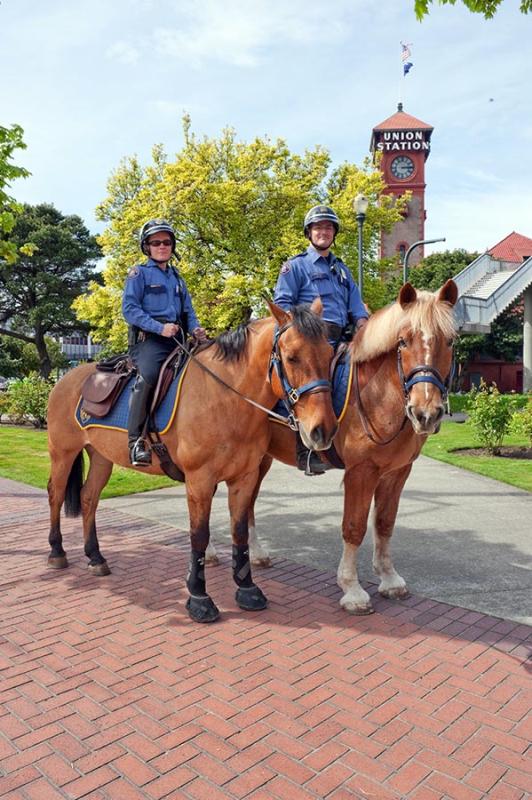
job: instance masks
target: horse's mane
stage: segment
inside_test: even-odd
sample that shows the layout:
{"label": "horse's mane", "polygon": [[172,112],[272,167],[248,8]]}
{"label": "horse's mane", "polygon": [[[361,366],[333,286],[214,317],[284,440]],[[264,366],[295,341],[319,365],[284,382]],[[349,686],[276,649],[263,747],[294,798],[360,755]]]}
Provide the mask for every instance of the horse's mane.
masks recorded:
{"label": "horse's mane", "polygon": [[351,349],[354,362],[369,361],[395,348],[401,331],[408,327],[413,333],[420,332],[428,337],[438,335],[453,339],[456,334],[456,326],[452,306],[447,302],[438,300],[438,295],[427,291],[418,291],[416,300],[403,307],[398,301],[379,310],[369,318],[367,325],[356,336]]}
{"label": "horse's mane", "polygon": [[[224,332],[214,339],[213,343],[216,348],[214,357],[219,360],[238,361],[246,352],[250,331],[253,332],[256,320],[239,325],[235,330]],[[323,321],[318,315],[311,311],[307,304],[294,306],[291,310],[292,321],[296,330],[308,339],[315,340],[325,335],[325,325]]]}

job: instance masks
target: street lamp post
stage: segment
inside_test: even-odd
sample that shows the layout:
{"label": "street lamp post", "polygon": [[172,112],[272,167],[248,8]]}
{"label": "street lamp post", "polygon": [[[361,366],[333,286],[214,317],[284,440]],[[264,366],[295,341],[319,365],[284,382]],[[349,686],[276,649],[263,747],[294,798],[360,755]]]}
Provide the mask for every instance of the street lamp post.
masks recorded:
{"label": "street lamp post", "polygon": [[360,293],[361,299],[363,299],[363,227],[369,202],[368,198],[364,194],[359,194],[354,198],[353,207],[355,211],[355,216],[358,226],[358,286]]}
{"label": "street lamp post", "polygon": [[441,238],[429,240],[422,240],[414,242],[408,249],[405,254],[404,258],[403,267],[403,284],[407,283],[408,277],[408,262],[410,255],[415,248],[422,245],[431,243],[444,242],[446,241],[445,237]]}

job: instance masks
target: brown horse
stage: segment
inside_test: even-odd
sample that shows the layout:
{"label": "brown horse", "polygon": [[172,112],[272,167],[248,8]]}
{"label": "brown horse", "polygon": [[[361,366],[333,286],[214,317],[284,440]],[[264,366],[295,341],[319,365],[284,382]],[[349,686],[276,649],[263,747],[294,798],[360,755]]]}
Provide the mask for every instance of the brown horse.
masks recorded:
{"label": "brown horse", "polygon": [[[372,611],[369,594],[360,585],[357,574],[357,553],[366,532],[370,505],[374,501],[374,542],[373,567],[380,579],[379,592],[390,599],[408,596],[405,580],[395,571],[390,552],[390,544],[401,494],[412,467],[428,435],[438,431],[444,411],[444,404],[451,375],[453,341],[456,333],[452,310],[458,295],[456,284],[449,280],[437,293],[418,292],[408,283],[402,287],[396,303],[375,313],[349,346],[356,371],[350,396],[334,445],[345,465],[343,531],[343,554],[338,568],[337,581],[344,594],[340,601],[341,606],[351,613],[366,614]],[[272,456],[288,464],[295,464],[293,433],[274,423],[270,423],[271,438],[268,453],[261,464],[259,481],[254,494],[255,500],[262,480],[271,466]],[[251,557],[253,562],[268,565],[269,555],[257,540],[253,501],[249,516]],[[210,547],[207,557],[216,556]]]}
{"label": "brown horse", "polygon": [[[209,541],[209,523],[212,499],[218,483],[224,480],[228,484],[233,550],[233,577],[237,585],[236,600],[240,608],[258,611],[266,606],[266,598],[253,582],[249,560],[247,515],[261,460],[266,452],[269,438],[267,412],[243,400],[242,395],[268,409],[273,408],[278,399],[287,399],[296,414],[300,432],[307,446],[319,450],[329,447],[337,427],[331,403],[328,368],[332,352],[320,316],[322,308],[319,299],[310,307],[297,307],[289,314],[273,304],[269,304],[272,317],[250,323],[220,337],[189,362],[182,384],[178,410],[168,431],[162,438],[175,462],[185,475],[190,524],[191,560],[187,581],[189,614],[195,621],[210,622],[219,616],[218,610],[206,591],[204,557]],[[49,394],[48,431],[51,472],[48,488],[51,521],[49,566],[58,569],[68,565],[60,531],[60,511],[64,500],[67,516],[83,515],[84,548],[91,572],[96,575],[108,575],[110,570],[99,549],[95,520],[100,495],[112,472],[113,464],[130,467],[126,431],[96,427],[80,428],[74,417],[84,380],[94,369],[94,365],[83,365],[66,374]],[[89,454],[90,467],[86,482],[82,481],[83,449]],[[201,365],[206,367],[235,389],[236,393],[216,381]],[[142,471],[161,474],[161,468],[155,464]]]}

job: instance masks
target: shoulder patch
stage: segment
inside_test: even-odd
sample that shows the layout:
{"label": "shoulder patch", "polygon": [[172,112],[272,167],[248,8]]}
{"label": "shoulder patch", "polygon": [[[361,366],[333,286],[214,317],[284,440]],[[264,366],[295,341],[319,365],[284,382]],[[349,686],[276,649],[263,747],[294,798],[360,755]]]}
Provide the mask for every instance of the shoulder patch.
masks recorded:
{"label": "shoulder patch", "polygon": [[282,266],[280,272],[280,274],[284,274],[288,273],[291,269],[291,265],[289,261],[286,261]]}
{"label": "shoulder patch", "polygon": [[138,266],[134,266],[129,270],[127,274],[127,278],[134,278],[138,276],[140,272],[140,270]]}

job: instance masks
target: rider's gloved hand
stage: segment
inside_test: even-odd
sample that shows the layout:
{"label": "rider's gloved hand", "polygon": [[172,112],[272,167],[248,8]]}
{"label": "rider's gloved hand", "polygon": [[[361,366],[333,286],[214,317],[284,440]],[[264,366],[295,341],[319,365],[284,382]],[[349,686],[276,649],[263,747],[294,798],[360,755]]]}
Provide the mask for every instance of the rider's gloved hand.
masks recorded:
{"label": "rider's gloved hand", "polygon": [[197,339],[200,342],[205,342],[207,339],[207,335],[205,329],[202,327],[197,327],[193,329],[192,333],[193,337]]}

